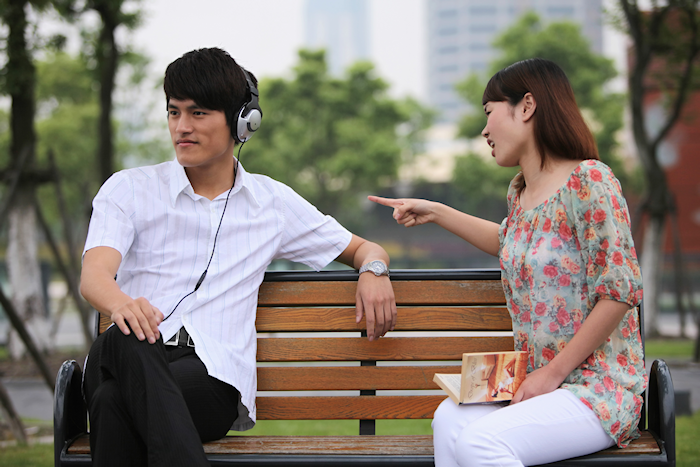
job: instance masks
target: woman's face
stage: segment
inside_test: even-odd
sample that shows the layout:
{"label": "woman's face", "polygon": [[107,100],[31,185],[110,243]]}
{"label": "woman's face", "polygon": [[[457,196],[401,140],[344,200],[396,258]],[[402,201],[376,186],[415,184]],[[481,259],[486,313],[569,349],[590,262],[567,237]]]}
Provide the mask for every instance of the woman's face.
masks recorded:
{"label": "woman's face", "polygon": [[526,124],[528,120],[523,118],[526,112],[524,100],[512,107],[508,102],[502,101],[497,102],[489,101],[484,106],[484,110],[487,117],[487,123],[482,132],[492,150],[491,153],[499,166],[510,167],[520,165],[520,160],[525,150],[529,147],[527,139],[531,136],[531,131]]}

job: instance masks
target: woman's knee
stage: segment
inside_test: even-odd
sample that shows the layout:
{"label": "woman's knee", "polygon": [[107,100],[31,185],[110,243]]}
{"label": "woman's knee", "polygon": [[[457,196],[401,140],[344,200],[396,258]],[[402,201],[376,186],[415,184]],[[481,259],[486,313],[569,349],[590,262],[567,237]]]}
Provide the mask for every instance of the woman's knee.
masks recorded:
{"label": "woman's knee", "polygon": [[457,438],[455,445],[455,457],[460,467],[472,467],[488,465],[493,461],[496,452],[502,448],[498,439],[493,437],[489,432],[480,430],[476,424],[472,424],[463,429]]}
{"label": "woman's knee", "polygon": [[433,417],[432,426],[434,434],[439,436],[448,433],[456,428],[456,426],[460,424],[461,418],[459,414],[458,406],[450,399],[448,398],[441,403],[436,410]]}

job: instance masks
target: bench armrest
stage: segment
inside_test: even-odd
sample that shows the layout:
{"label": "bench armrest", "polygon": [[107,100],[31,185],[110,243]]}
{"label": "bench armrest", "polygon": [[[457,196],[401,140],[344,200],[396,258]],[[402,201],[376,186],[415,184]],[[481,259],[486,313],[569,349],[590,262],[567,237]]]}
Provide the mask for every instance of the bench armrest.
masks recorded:
{"label": "bench armrest", "polygon": [[68,360],[63,363],[57,375],[54,397],[54,443],[55,465],[60,465],[61,452],[67,448],[67,443],[71,441],[77,436],[87,432],[87,412],[82,395],[81,385],[82,381],[82,371],[76,361]]}
{"label": "bench armrest", "polygon": [[664,360],[655,360],[652,365],[649,377],[647,406],[648,408],[648,430],[655,434],[664,444],[667,454],[668,461],[675,462],[676,458],[675,435],[675,397],[673,384],[669,368]]}

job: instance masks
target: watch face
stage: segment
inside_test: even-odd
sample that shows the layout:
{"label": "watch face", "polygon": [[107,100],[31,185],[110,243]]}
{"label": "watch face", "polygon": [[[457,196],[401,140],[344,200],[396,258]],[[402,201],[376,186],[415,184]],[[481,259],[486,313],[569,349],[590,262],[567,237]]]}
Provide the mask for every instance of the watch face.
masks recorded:
{"label": "watch face", "polygon": [[383,263],[379,261],[375,261],[370,264],[370,269],[374,274],[378,276],[386,272],[386,267]]}

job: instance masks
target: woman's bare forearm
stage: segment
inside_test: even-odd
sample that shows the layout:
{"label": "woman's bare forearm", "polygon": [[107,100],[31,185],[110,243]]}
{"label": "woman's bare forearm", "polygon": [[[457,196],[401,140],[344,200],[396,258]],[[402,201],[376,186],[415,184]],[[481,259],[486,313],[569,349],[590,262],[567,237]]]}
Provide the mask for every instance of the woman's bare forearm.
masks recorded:
{"label": "woman's bare forearm", "polygon": [[433,222],[438,225],[463,239],[481,250],[494,256],[498,256],[500,245],[498,236],[500,225],[494,222],[470,215],[440,203],[435,203]]}

